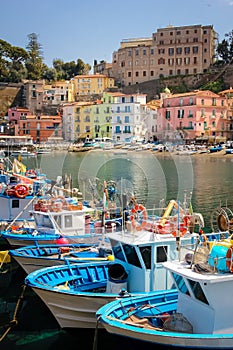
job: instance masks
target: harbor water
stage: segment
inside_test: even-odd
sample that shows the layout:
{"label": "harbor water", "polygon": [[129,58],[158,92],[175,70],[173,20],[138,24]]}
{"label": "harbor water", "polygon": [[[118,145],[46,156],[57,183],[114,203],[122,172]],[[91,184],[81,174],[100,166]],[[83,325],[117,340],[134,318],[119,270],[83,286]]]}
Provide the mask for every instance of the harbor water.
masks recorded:
{"label": "harbor water", "polygon": [[[161,152],[156,154],[149,151],[130,151],[126,152],[114,150],[95,150],[90,152],[72,153],[62,151],[41,155],[36,158],[23,159],[23,163],[29,168],[39,168],[55,183],[59,177],[70,176],[73,188],[78,188],[85,200],[94,200],[97,196],[100,200],[103,195],[103,181],[115,181],[118,194],[135,195],[138,203],[142,203],[146,208],[151,209],[159,207],[162,200],[166,205],[171,198],[178,201],[183,205],[192,206],[193,210],[202,214],[205,221],[205,231],[210,230],[215,224],[215,214],[219,206],[226,206],[233,211],[233,188],[232,184],[233,164],[233,156],[229,155],[176,155]],[[60,329],[55,320],[39,298],[29,289],[25,289],[23,299],[19,299],[23,289],[25,274],[13,261],[10,268],[4,272],[4,276],[0,276],[0,292],[1,312],[15,309],[19,301],[19,307],[17,314],[17,322],[0,343],[0,350],[34,350],[38,349],[53,350],[58,348],[91,350],[104,349],[119,349],[119,347],[130,349],[139,349],[141,345],[111,336],[97,329],[92,332],[81,330],[75,330],[72,334]],[[1,242],[3,251],[5,246]]]}

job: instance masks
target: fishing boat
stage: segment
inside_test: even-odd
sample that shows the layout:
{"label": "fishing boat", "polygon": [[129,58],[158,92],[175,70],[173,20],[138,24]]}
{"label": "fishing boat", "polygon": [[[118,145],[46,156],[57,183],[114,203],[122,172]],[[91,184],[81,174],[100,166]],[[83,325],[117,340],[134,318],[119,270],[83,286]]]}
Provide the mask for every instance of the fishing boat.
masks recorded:
{"label": "fishing boat", "polygon": [[185,255],[185,258],[175,261],[167,261],[163,263],[164,268],[169,272],[173,279],[176,290],[157,291],[149,294],[137,297],[130,297],[124,300],[117,300],[100,308],[97,313],[97,317],[102,326],[110,333],[142,341],[144,346],[148,344],[172,346],[182,348],[209,349],[232,349],[233,339],[232,298],[233,276],[233,260],[232,256],[233,242],[231,235],[227,238],[218,239],[209,242],[206,237],[191,251]]}
{"label": "fishing boat", "polygon": [[92,243],[102,237],[103,230],[105,232],[122,230],[122,213],[121,208],[117,207],[114,197],[115,190],[111,182],[111,186],[104,188],[104,196],[108,190],[108,205],[103,204],[104,200],[102,202],[90,205],[89,201],[81,201],[77,196],[81,193],[76,189],[68,190],[55,185],[52,187],[56,192],[51,191],[52,195],[49,194],[34,200],[31,212],[35,223],[34,227],[28,227],[27,223],[23,224],[19,226],[13,225],[2,231],[1,236],[7,241],[9,245],[15,247],[39,244],[56,244],[57,239],[61,236],[69,240],[69,243]]}
{"label": "fishing boat", "polygon": [[41,245],[27,246],[9,250],[9,255],[22,267],[24,271],[28,274],[36,270],[46,267],[58,265],[63,265],[67,263],[67,260],[69,263],[86,262],[93,261],[100,262],[114,259],[111,249],[107,245],[103,246],[102,242],[97,242],[94,244],[70,244],[66,242],[67,241],[62,238],[57,240],[57,244],[49,245]]}
{"label": "fishing boat", "polygon": [[56,244],[57,240],[61,237],[67,238],[70,243],[82,243],[82,241],[91,238],[95,235],[91,233],[89,227],[90,223],[89,222],[90,214],[95,211],[87,206],[83,206],[81,202],[74,202],[72,197],[54,196],[49,196],[47,197],[35,199],[33,203],[33,209],[31,212],[35,223],[34,227],[28,226],[27,222],[20,225],[11,225],[5,230],[1,231],[1,236],[7,241],[10,246],[15,247],[37,244]]}
{"label": "fishing boat", "polygon": [[0,216],[1,228],[7,227],[9,223],[26,220],[30,222],[34,220],[30,212],[33,208],[33,202],[36,197],[39,198],[48,191],[51,186],[51,181],[43,174],[38,170],[30,169],[26,170],[25,168],[25,172],[21,172],[9,171],[2,170],[0,174],[0,203],[1,211]]}
{"label": "fishing boat", "polygon": [[21,149],[13,151],[10,153],[10,157],[19,157],[17,156],[24,157],[36,157],[36,152],[32,152],[27,149],[27,147],[22,147]]}
{"label": "fishing boat", "polygon": [[[174,284],[171,277],[163,267],[162,262],[178,259],[178,255],[183,257],[189,250],[193,248],[199,235],[186,229],[181,224],[176,236],[175,228],[169,221],[168,213],[175,207],[173,200],[167,207],[163,215],[158,218],[156,214],[154,225],[150,214],[147,221],[147,214],[143,213],[143,221],[137,220],[135,216],[146,210],[143,206],[135,203],[131,210],[128,221],[123,225],[124,230],[118,232],[114,230],[105,234],[110,243],[115,262],[106,262],[102,265],[90,264],[72,264],[41,269],[33,272],[28,275],[25,281],[38,295],[51,311],[61,328],[96,328],[95,314],[101,306],[119,297],[119,293],[125,296],[129,293],[137,295],[156,290],[170,289]],[[173,215],[173,220],[177,219],[177,215]],[[178,248],[182,240],[182,249]]]}

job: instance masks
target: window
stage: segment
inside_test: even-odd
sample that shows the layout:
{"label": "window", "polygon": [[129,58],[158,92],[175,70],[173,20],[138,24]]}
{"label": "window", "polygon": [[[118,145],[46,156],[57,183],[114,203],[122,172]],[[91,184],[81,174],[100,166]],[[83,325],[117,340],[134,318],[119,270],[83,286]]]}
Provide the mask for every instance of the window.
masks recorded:
{"label": "window", "polygon": [[193,98],[191,96],[189,99],[189,105],[193,105]]}
{"label": "window", "polygon": [[139,248],[140,250],[141,255],[146,267],[146,269],[151,269],[151,246],[144,246]]}
{"label": "window", "polygon": [[171,55],[169,56],[174,55],[174,48],[169,48],[168,51],[168,55]]}
{"label": "window", "polygon": [[184,117],[184,110],[178,110],[178,117],[179,119]]}
{"label": "window", "polygon": [[216,98],[213,97],[212,100],[212,105],[215,106],[216,106]]}
{"label": "window", "polygon": [[128,263],[141,268],[141,265],[139,259],[135,250],[134,246],[132,246],[128,244],[122,244],[123,250],[127,259]]}
{"label": "window", "polygon": [[209,305],[208,301],[205,295],[199,282],[193,281],[188,279],[188,282],[196,299],[197,299],[202,302],[208,305]]}
{"label": "window", "polygon": [[19,208],[19,199],[13,199],[12,202],[12,208]]}
{"label": "window", "polygon": [[143,55],[146,55],[147,53],[148,52],[144,49],[143,51]]}
{"label": "window", "polygon": [[190,64],[190,57],[185,57],[184,60],[184,64],[186,65]]}
{"label": "window", "polygon": [[139,65],[139,61],[137,59],[135,62],[136,67],[137,66]]}
{"label": "window", "polygon": [[189,54],[190,52],[190,47],[185,47],[184,50],[185,54]]}
{"label": "window", "polygon": [[176,50],[177,55],[178,54],[182,54],[182,48],[181,47],[177,47]]}
{"label": "window", "polygon": [[138,48],[135,52],[135,55],[138,56],[139,55],[139,51]]}
{"label": "window", "polygon": [[168,65],[170,66],[174,65],[174,59],[173,58],[169,58],[168,61]]}
{"label": "window", "polygon": [[131,77],[131,72],[128,72],[128,77]]}
{"label": "window", "polygon": [[151,71],[150,74],[152,76],[154,76],[154,71]]}
{"label": "window", "polygon": [[165,59],[164,58],[160,58],[158,61],[159,66],[161,64],[165,64]]}
{"label": "window", "polygon": [[65,228],[69,228],[72,227],[72,215],[66,215],[64,216]]}
{"label": "window", "polygon": [[129,121],[129,116],[125,116],[125,123],[129,123],[130,119]]}
{"label": "window", "polygon": [[189,114],[188,117],[191,118],[193,117],[193,111],[191,110],[189,110]]}
{"label": "window", "polygon": [[136,78],[137,77],[139,76],[139,72],[137,70],[135,73]]}
{"label": "window", "polygon": [[130,51],[128,51],[128,56],[132,56],[132,52]]}
{"label": "window", "polygon": [[180,58],[176,58],[176,63],[177,65],[181,65],[182,63],[182,59]]}
{"label": "window", "polygon": [[198,46],[193,46],[193,51],[194,55],[196,53],[198,53]]}
{"label": "window", "polygon": [[143,77],[147,76],[146,75],[146,71],[143,71]]}
{"label": "window", "polygon": [[164,54],[165,53],[165,49],[159,49],[158,52],[160,54]]}
{"label": "window", "polygon": [[187,295],[191,295],[190,294],[183,278],[183,277],[174,273],[172,273],[174,279],[178,290],[182,293]]}
{"label": "window", "polygon": [[161,263],[167,261],[167,246],[159,246],[161,247],[157,247],[157,252],[156,257],[157,255],[156,262],[157,263]]}
{"label": "window", "polygon": [[169,120],[170,120],[170,110],[166,110],[165,118]]}
{"label": "window", "polygon": [[154,49],[151,49],[150,53],[152,54],[150,55],[154,55]]}

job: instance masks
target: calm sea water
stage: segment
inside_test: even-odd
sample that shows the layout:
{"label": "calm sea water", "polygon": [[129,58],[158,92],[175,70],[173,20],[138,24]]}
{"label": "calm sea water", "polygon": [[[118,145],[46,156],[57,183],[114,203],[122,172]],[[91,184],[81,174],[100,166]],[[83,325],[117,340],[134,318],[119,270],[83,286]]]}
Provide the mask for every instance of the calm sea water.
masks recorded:
{"label": "calm sea water", "polygon": [[[189,206],[191,201],[194,211],[202,213],[204,218],[207,232],[211,226],[211,219],[219,206],[227,206],[233,211],[233,188],[232,184],[233,164],[233,157],[229,155],[218,157],[210,155],[192,156],[171,156],[167,154],[153,154],[149,152],[140,152],[130,151],[125,154],[118,152],[96,150],[88,153],[79,153],[55,152],[48,155],[43,155],[35,159],[23,159],[28,168],[38,168],[54,181],[60,176],[70,175],[72,180],[72,187],[76,187],[81,190],[85,199],[91,199],[96,196],[101,199],[103,195],[103,181],[116,181],[118,193],[135,193],[138,202],[143,204],[148,208],[158,207],[162,198],[166,204],[171,198],[179,201],[181,205]],[[0,349],[18,349],[30,350],[35,349],[52,350],[62,347],[69,349],[93,349],[93,339],[97,340],[97,349],[119,349],[119,346],[129,349],[140,348],[140,344],[136,344],[132,342],[126,344],[123,340],[115,339],[107,334],[103,334],[99,332],[95,335],[85,331],[76,331],[72,334],[59,330],[56,322],[38,297],[31,291],[26,289],[23,303],[18,316],[18,325],[12,329],[6,338],[0,344]],[[9,280],[9,284],[0,287],[0,303],[7,309],[14,309],[17,300],[21,292],[25,274],[17,265],[13,271],[6,273],[4,278]],[[85,342],[82,347],[80,341]]]}

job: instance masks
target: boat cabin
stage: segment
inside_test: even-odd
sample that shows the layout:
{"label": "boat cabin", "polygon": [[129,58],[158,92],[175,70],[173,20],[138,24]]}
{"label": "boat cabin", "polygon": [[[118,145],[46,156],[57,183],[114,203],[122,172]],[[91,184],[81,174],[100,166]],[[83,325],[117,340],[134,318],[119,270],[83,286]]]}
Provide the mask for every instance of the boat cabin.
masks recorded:
{"label": "boat cabin", "polygon": [[[178,290],[178,297],[177,312],[182,313],[185,318],[192,324],[194,333],[209,334],[229,334],[233,333],[232,310],[231,306],[232,302],[233,274],[228,270],[218,272],[213,266],[216,266],[216,257],[213,260],[212,268],[208,265],[199,264],[191,267],[190,263],[186,262],[165,262],[164,265],[165,269],[170,272],[173,279]],[[223,256],[218,255],[219,260],[223,265]]]}
{"label": "boat cabin", "polygon": [[168,271],[163,268],[163,263],[171,260],[178,259],[179,256],[183,256],[187,253],[187,249],[194,246],[196,239],[196,234],[188,234],[181,238],[183,247],[181,251],[178,248],[177,241],[172,234],[158,234],[144,230],[133,232],[128,231],[119,233],[113,232],[106,235],[110,241],[115,260],[123,265],[130,276],[128,288],[131,292],[136,292],[143,291],[147,292],[155,290],[169,289],[174,286],[174,282]]}

